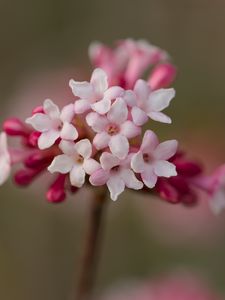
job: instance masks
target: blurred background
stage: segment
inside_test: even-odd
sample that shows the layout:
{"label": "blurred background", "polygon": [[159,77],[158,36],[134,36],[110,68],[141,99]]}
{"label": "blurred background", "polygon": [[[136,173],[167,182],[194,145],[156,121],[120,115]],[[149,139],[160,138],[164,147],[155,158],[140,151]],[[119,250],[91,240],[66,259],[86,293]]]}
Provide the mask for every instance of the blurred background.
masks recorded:
{"label": "blurred background", "polygon": [[[100,0],[84,1],[22,0],[18,1],[0,0],[0,99],[1,103],[0,118],[1,123],[6,116],[28,116],[33,106],[40,104],[47,97],[59,102],[72,100],[73,96],[68,86],[68,81],[71,77],[81,80],[88,79],[91,69],[87,51],[89,43],[96,40],[109,44],[120,38],[144,38],[166,50],[170,53],[179,72],[175,87],[178,94],[167,112],[174,119],[172,126],[153,124],[161,139],[177,138],[184,149],[188,151],[193,158],[199,158],[206,164],[209,171],[214,167],[225,161],[224,117],[225,107],[225,2],[221,0],[191,0],[187,1],[171,0]],[[127,280],[151,278],[175,270],[182,270],[202,276],[214,289],[225,293],[225,214],[215,217],[210,213],[204,195],[198,207],[189,209],[178,206],[169,205],[161,200],[150,197],[140,197],[132,193],[125,193],[117,203],[109,203],[105,220],[105,235],[96,287],[96,291],[100,292],[116,284]],[[79,259],[82,253],[83,237],[88,219],[88,215],[91,193],[77,194],[62,204],[54,206],[45,202],[44,193],[39,189],[46,184],[40,180],[36,186],[25,190],[17,188],[11,183],[7,183],[0,191],[0,299],[9,300],[58,300],[67,299],[71,287],[75,284],[79,269]]]}

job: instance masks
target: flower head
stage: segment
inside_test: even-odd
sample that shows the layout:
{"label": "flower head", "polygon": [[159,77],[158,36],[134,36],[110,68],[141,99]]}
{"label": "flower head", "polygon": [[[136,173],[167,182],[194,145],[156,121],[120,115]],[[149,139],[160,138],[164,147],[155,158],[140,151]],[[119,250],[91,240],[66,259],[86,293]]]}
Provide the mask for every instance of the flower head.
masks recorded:
{"label": "flower head", "polygon": [[0,185],[2,185],[8,178],[10,174],[11,166],[11,161],[9,151],[8,152],[7,138],[6,134],[3,132],[1,133],[0,134]]}

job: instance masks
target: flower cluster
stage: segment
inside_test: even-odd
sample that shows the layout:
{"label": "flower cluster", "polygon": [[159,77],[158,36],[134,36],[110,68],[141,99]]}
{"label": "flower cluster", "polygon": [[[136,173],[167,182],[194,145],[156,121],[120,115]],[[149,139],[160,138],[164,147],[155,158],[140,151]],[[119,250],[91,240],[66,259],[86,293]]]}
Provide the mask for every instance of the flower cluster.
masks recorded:
{"label": "flower cluster", "polygon": [[[142,40],[138,41],[128,39],[123,41],[119,41],[114,49],[99,43],[93,43],[89,50],[90,58],[95,68],[89,81],[79,81],[71,79],[69,85],[74,96],[74,101],[61,109],[50,99],[45,100],[43,104],[33,110],[32,115],[23,122],[16,118],[7,119],[3,125],[3,131],[0,135],[0,184],[4,183],[10,174],[11,166],[17,163],[22,163],[23,167],[15,173],[14,178],[16,183],[23,186],[30,184],[35,177],[45,172],[50,172],[54,176],[46,195],[48,200],[52,202],[59,202],[65,200],[67,190],[74,192],[86,184],[94,186],[107,186],[112,200],[116,200],[126,187],[131,189],[146,191],[152,190],[168,201],[175,203],[181,202],[187,204],[196,202],[192,186],[203,188],[202,180],[202,171],[199,165],[185,160],[183,154],[177,153],[178,144],[176,140],[165,141],[160,143],[155,133],[151,130],[144,131],[145,123],[155,121],[170,124],[172,119],[163,112],[175,96],[175,90],[169,87],[175,78],[176,69],[169,61],[169,55],[164,51]],[[20,149],[7,146],[7,136],[19,137],[21,142]],[[142,75],[151,67],[151,71],[146,81],[142,79]],[[211,188],[207,185],[204,189],[214,194]]]}

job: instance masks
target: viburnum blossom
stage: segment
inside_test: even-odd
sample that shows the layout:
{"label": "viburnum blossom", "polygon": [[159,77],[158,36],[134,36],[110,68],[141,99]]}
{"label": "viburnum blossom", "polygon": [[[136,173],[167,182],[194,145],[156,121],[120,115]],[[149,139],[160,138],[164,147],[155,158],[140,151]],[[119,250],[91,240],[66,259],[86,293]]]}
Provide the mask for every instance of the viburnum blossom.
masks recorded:
{"label": "viburnum blossom", "polygon": [[[211,175],[206,176],[200,164],[186,159],[185,154],[178,150],[178,144],[176,140],[172,140],[159,143],[157,136],[152,130],[143,127],[150,119],[164,123],[171,123],[171,119],[161,111],[168,107],[175,94],[175,90],[169,87],[173,82],[176,76],[176,68],[171,64],[169,56],[165,51],[142,40],[137,41],[129,39],[117,42],[113,49],[100,43],[95,43],[90,46],[89,53],[94,68],[90,81],[76,81],[71,79],[69,83],[75,98],[61,109],[48,98],[42,105],[35,108],[30,116],[23,122],[16,118],[7,119],[3,125],[3,131],[0,135],[0,184],[4,183],[8,177],[13,165],[19,163],[20,167],[14,175],[14,182],[21,186],[26,186],[33,182],[35,178],[48,172],[52,173],[52,180],[48,185],[46,195],[48,201],[55,203],[61,202],[65,199],[68,192],[74,193],[83,186],[108,186],[112,200],[116,200],[126,187],[148,194],[155,193],[167,201],[173,203],[194,204],[198,199],[197,189],[204,190],[210,197],[219,196],[216,201],[211,199],[210,203],[214,203],[214,211],[224,206],[224,197],[222,193],[224,186],[224,166]],[[13,148],[7,146],[7,137],[18,138],[20,143],[19,147]]]}

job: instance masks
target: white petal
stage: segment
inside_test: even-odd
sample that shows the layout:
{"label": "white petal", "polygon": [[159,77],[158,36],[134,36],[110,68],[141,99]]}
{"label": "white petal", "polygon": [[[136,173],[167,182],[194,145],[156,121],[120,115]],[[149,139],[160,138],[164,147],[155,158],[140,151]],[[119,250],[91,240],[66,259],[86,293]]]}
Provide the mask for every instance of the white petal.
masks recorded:
{"label": "white petal", "polygon": [[99,113],[99,114],[103,114],[107,113],[110,109],[111,105],[111,100],[109,99],[105,99],[101,100],[92,104],[91,103],[91,108],[95,111]]}
{"label": "white petal", "polygon": [[31,117],[26,119],[26,121],[25,122],[30,125],[37,131],[42,132],[47,131],[53,127],[53,123],[47,115],[42,113],[39,113],[35,114]]}
{"label": "white petal", "polygon": [[98,150],[108,147],[109,141],[110,141],[110,137],[107,132],[102,131],[104,132],[98,133],[96,134],[93,140],[93,144]]}
{"label": "white petal", "polygon": [[91,142],[87,139],[83,139],[81,140],[75,144],[75,148],[78,154],[80,154],[83,158],[87,159],[90,158],[90,157],[92,153],[92,147]]}
{"label": "white petal", "polygon": [[150,87],[147,83],[147,82],[141,79],[137,80],[137,81],[135,85],[134,90],[134,91],[137,96],[139,101],[141,102],[139,103],[144,103],[148,98],[150,91]]}
{"label": "white petal", "polygon": [[166,177],[168,178],[172,176],[176,176],[177,174],[175,165],[167,161],[163,160],[159,160],[159,161],[154,162],[154,171],[157,176]]}
{"label": "white petal", "polygon": [[213,196],[209,201],[209,204],[212,211],[215,215],[217,215],[222,212],[225,208],[225,192],[221,189],[219,189]]}
{"label": "white petal", "polygon": [[111,87],[107,90],[106,90],[104,94],[104,98],[112,100],[118,98],[118,97],[122,97],[124,94],[124,89],[118,86],[113,86]]}
{"label": "white petal", "polygon": [[4,157],[4,160],[6,157],[9,161],[10,160],[10,156],[8,150],[7,136],[5,132],[1,132],[0,135],[0,157]]}
{"label": "white petal", "polygon": [[70,86],[74,95],[80,98],[87,99],[92,99],[90,98],[94,97],[94,91],[93,87],[89,82],[85,81],[82,82],[74,81],[72,78],[69,82],[69,86]]}
{"label": "white petal", "polygon": [[61,140],[59,144],[59,147],[63,153],[69,156],[73,156],[77,154],[75,147],[75,143],[71,141]]}
{"label": "white petal", "polygon": [[175,95],[175,90],[172,88],[168,88],[170,89],[161,89],[154,91],[150,94],[147,106],[148,112],[157,112],[161,111],[167,107],[169,106],[170,102],[174,97]]}
{"label": "white petal", "polygon": [[107,152],[106,152],[102,153],[102,154],[100,158],[100,161],[101,165],[104,170],[109,170],[116,166],[118,166],[120,164],[120,160],[112,154]]}
{"label": "white petal", "polygon": [[139,126],[141,126],[145,124],[148,120],[148,117],[146,113],[140,108],[136,106],[134,106],[133,108],[132,106],[131,112],[132,118],[135,124]]}
{"label": "white petal", "polygon": [[124,101],[126,102],[128,106],[132,107],[137,105],[137,99],[135,94],[132,90],[129,90],[125,91],[125,93],[123,97]]}
{"label": "white petal", "polygon": [[94,172],[101,168],[100,164],[94,159],[90,158],[89,159],[85,159],[83,165],[83,167],[86,173],[89,175],[93,174]]}
{"label": "white petal", "polygon": [[49,99],[44,100],[43,109],[46,115],[48,115],[52,120],[59,119],[60,115],[60,113],[59,109],[57,105],[53,103],[53,101]]}
{"label": "white petal", "polygon": [[124,122],[120,127],[120,133],[128,138],[128,139],[133,138],[141,134],[141,128],[135,125],[132,121],[128,120]]}
{"label": "white petal", "polygon": [[60,136],[62,139],[74,141],[75,140],[78,138],[78,132],[76,128],[71,124],[67,122],[66,121],[63,125],[62,130],[61,128]]}
{"label": "white petal", "polygon": [[102,116],[95,112],[90,112],[86,117],[86,121],[89,126],[92,127],[93,130],[98,133],[104,131],[108,123],[108,121],[106,117],[104,116]]}
{"label": "white petal", "polygon": [[125,159],[128,153],[129,149],[129,143],[126,137],[120,134],[114,136],[112,136],[109,142],[109,147],[112,153],[120,159]]}
{"label": "white petal", "polygon": [[157,179],[157,177],[155,173],[154,175],[153,169],[149,164],[148,168],[146,168],[144,172],[141,173],[141,176],[144,183],[147,187],[152,188],[156,185]]}
{"label": "white petal", "polygon": [[71,157],[68,156],[64,154],[63,154],[55,157],[51,164],[48,168],[48,171],[51,173],[59,172],[60,173],[65,174],[69,172],[70,172],[73,167],[74,163]]}
{"label": "white petal", "polygon": [[108,119],[112,122],[117,124],[121,124],[127,120],[128,112],[127,105],[125,101],[121,98],[118,98],[112,105],[110,110],[107,115]]}
{"label": "white petal", "polygon": [[40,136],[38,140],[38,146],[40,150],[46,149],[52,146],[55,142],[60,136],[60,132],[55,130],[48,130],[50,131],[43,132]]}
{"label": "white petal", "polygon": [[0,185],[4,184],[9,177],[11,169],[10,163],[3,159],[0,159]]}
{"label": "white petal", "polygon": [[136,176],[135,176],[133,171],[129,169],[125,169],[121,171],[121,176],[125,183],[125,184],[128,188],[132,188],[133,189],[138,190],[143,188],[143,183],[136,178]]}
{"label": "white petal", "polygon": [[92,85],[94,88],[96,94],[99,95],[103,95],[103,94],[106,90],[108,87],[107,75],[102,69],[98,68],[93,71],[92,76],[90,81]]}
{"label": "white petal", "polygon": [[80,114],[82,114],[87,111],[91,108],[90,101],[88,100],[82,99],[80,100],[76,100],[74,104],[74,109],[75,113]]}
{"label": "white petal", "polygon": [[154,152],[154,157],[159,160],[167,160],[173,156],[174,156],[177,151],[178,143],[176,140],[170,140],[161,143],[157,146]]}
{"label": "white petal", "polygon": [[144,135],[141,147],[141,151],[145,153],[151,153],[156,147],[159,143],[158,139],[156,135],[153,131],[149,130],[147,130]]}
{"label": "white petal", "polygon": [[74,108],[74,104],[71,104],[64,106],[62,109],[60,116],[61,121],[63,122],[67,122],[71,123],[74,117],[75,113]]}
{"label": "white petal", "polygon": [[92,174],[91,175],[89,179],[90,183],[94,186],[101,186],[105,184],[108,180],[110,175],[108,171],[106,171],[101,168],[99,169]]}
{"label": "white petal", "polygon": [[145,169],[145,163],[143,159],[143,155],[142,152],[137,152],[139,153],[136,153],[132,156],[131,161],[131,165],[132,169],[137,173],[140,173],[144,171]]}
{"label": "white petal", "polygon": [[107,182],[107,186],[110,192],[111,199],[114,201],[116,201],[119,195],[123,192],[125,188],[125,184],[123,180],[118,176],[111,176]]}
{"label": "white petal", "polygon": [[164,123],[171,124],[172,122],[171,118],[164,114],[165,113],[157,112],[151,112],[149,113],[148,114],[148,115],[152,120]]}
{"label": "white petal", "polygon": [[72,186],[79,187],[79,188],[82,187],[85,181],[85,172],[82,166],[74,166],[70,173],[70,181]]}

